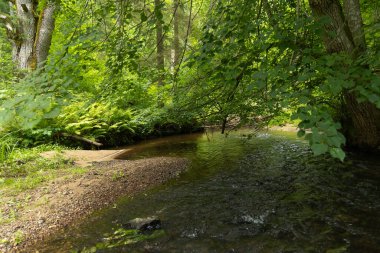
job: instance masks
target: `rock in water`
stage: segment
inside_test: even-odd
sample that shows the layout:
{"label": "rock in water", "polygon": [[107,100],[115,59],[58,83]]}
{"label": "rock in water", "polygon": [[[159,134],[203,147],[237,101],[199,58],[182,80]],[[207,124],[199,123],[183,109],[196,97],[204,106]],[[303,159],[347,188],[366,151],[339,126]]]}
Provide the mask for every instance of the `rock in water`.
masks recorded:
{"label": "rock in water", "polygon": [[161,229],[161,222],[159,218],[155,216],[151,216],[153,217],[140,218],[136,218],[129,221],[125,224],[122,226],[128,229],[135,229],[141,231],[149,231],[154,230]]}

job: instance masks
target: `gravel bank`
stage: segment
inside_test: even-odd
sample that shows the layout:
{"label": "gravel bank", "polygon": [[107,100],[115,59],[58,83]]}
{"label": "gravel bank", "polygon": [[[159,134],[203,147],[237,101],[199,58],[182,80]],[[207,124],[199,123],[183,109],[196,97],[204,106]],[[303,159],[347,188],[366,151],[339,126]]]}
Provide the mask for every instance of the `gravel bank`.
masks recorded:
{"label": "gravel bank", "polygon": [[[170,179],[176,177],[185,170],[188,164],[188,160],[182,158],[158,157],[131,161],[119,160],[96,162],[87,173],[67,178],[58,178],[43,186],[28,193],[24,193],[17,197],[20,201],[28,196],[27,204],[18,210],[17,217],[14,221],[1,225],[0,232],[0,252],[29,252],[33,245],[55,233],[59,232],[62,228],[79,223],[81,219],[95,211],[112,204],[122,196],[132,196],[151,187],[161,184]],[[19,244],[14,244],[15,236],[20,237]]]}

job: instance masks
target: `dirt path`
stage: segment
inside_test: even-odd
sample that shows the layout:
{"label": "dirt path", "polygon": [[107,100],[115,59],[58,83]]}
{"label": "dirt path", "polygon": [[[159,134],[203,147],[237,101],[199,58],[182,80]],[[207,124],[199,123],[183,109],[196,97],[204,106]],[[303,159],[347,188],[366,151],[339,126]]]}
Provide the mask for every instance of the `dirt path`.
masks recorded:
{"label": "dirt path", "polygon": [[121,149],[119,150],[65,150],[60,153],[56,151],[50,151],[42,153],[41,156],[48,159],[53,157],[57,155],[58,154],[62,155],[66,158],[70,159],[74,161],[76,165],[84,167],[93,165],[93,162],[110,161],[112,160],[122,153],[128,151],[128,149]]}
{"label": "dirt path", "polygon": [[[74,154],[79,157],[66,154],[76,161],[80,160],[83,167],[92,162],[94,163],[85,174],[58,178],[34,190],[20,194],[17,198],[24,206],[17,208],[17,218],[13,221],[0,226],[0,252],[29,252],[33,245],[55,233],[64,227],[78,223],[83,218],[97,210],[112,204],[122,196],[131,196],[142,191],[176,177],[187,168],[188,161],[182,158],[160,157],[129,161],[112,159],[119,151],[93,153],[91,158],[84,156],[90,152],[98,151],[85,151]],[[12,206],[2,207],[2,212],[7,212]]]}

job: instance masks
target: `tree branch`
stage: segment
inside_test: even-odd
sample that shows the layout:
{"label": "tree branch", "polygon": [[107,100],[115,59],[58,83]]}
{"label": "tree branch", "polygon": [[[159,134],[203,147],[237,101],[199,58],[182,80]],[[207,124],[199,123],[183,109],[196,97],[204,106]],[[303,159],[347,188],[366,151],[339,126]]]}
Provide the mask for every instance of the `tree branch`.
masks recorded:
{"label": "tree branch", "polygon": [[87,143],[97,147],[99,147],[103,146],[103,144],[86,138],[73,134],[64,133],[60,133],[61,136],[70,138]]}

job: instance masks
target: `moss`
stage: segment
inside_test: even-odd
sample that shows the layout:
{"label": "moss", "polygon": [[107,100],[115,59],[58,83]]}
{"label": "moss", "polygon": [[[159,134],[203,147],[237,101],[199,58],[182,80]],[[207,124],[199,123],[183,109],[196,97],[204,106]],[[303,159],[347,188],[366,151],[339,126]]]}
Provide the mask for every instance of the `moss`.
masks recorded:
{"label": "moss", "polygon": [[151,233],[146,234],[134,229],[127,229],[121,228],[117,230],[110,236],[105,238],[105,242],[97,245],[97,249],[102,247],[107,248],[112,248],[121,246],[135,243],[146,240],[153,239],[163,236],[166,233],[162,230],[156,230]]}
{"label": "moss", "polygon": [[138,230],[121,228],[116,230],[112,235],[106,235],[104,242],[96,244],[96,245],[89,248],[85,248],[80,251],[75,251],[77,252],[88,253],[92,252],[96,252],[101,249],[107,249],[120,247],[126,245],[132,244],[147,240],[155,239],[164,236],[165,234],[164,230],[156,230],[150,233],[143,233]]}

